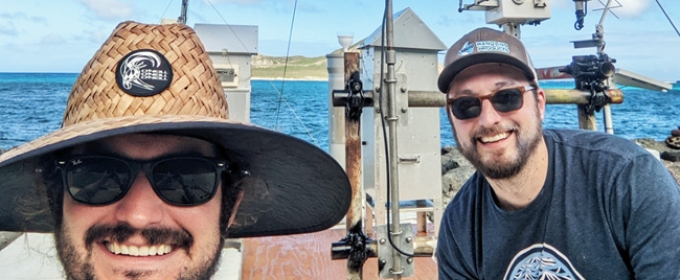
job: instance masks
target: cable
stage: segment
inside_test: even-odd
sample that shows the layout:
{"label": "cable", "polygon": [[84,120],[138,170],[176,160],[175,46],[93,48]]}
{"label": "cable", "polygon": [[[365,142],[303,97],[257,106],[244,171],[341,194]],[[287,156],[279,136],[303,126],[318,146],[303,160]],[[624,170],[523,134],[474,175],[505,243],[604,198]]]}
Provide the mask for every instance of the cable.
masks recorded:
{"label": "cable", "polygon": [[[580,2],[575,1],[576,4],[577,2],[576,9],[576,16],[577,18],[575,24],[574,22],[574,27],[576,30],[580,30],[584,27],[583,22],[584,24],[584,20],[588,13],[588,1]],[[583,7],[580,6],[582,5]]]}
{"label": "cable", "polygon": [[[280,111],[281,102],[285,102],[287,106],[291,111],[300,124],[302,125],[305,131],[313,142],[318,145],[318,140],[314,138],[309,129],[305,125],[301,118],[297,114],[290,104],[283,95],[285,83],[285,78],[287,70],[292,35],[296,13],[297,4],[297,0],[296,0],[294,5],[294,9],[289,35],[288,46],[284,68],[283,77],[281,85],[281,90],[276,88],[271,80],[269,82],[271,86],[275,89],[279,96],[279,100],[278,105],[276,112],[276,120],[274,129],[278,131],[278,122]],[[233,30],[226,20],[216,8],[210,0],[206,0],[215,11],[222,20],[232,32],[236,35],[235,37],[247,52],[252,53],[243,42],[240,38]],[[226,57],[229,63],[231,64],[228,54]]]}
{"label": "cable", "polygon": [[158,22],[160,23],[162,21],[163,17],[167,11],[174,1],[175,0],[170,0],[168,4],[165,9],[161,15],[159,20]]}
{"label": "cable", "polygon": [[312,135],[311,131],[307,128],[302,120],[297,114],[290,104],[287,100],[274,84],[270,82],[270,84],[279,95],[281,99],[285,102],[287,106],[291,111],[295,117],[302,126],[307,134],[314,143],[315,145],[319,146],[318,140]]}
{"label": "cable", "polygon": [[678,35],[679,36],[680,36],[680,32],[676,26],[674,24],[669,16],[664,9],[659,1],[660,0],[656,0],[656,2],[664,14],[671,25],[674,29]]}
{"label": "cable", "polygon": [[226,20],[222,15],[216,8],[210,0],[205,0],[213,9],[222,20],[232,32],[235,36],[236,38],[242,46],[248,53],[252,53],[253,52],[249,49],[247,47],[242,41],[238,35],[233,30]]}
{"label": "cable", "polygon": [[275,122],[275,127],[278,128],[278,123],[280,107],[283,97],[285,82],[286,75],[288,63],[290,50],[292,36],[296,13],[297,4],[298,0],[295,0],[293,14],[290,27],[288,43],[286,56],[284,66],[283,75],[281,83],[281,92],[277,109],[276,121]]}
{"label": "cable", "polygon": [[[380,79],[379,108],[381,119],[385,151],[386,171],[387,207],[391,207],[390,186],[391,185],[390,178],[389,163],[390,163],[388,146],[386,129],[382,98],[383,91],[384,69],[384,64],[386,53],[386,48],[385,43],[386,39],[385,32],[388,10],[386,4],[381,30],[381,54]],[[387,238],[390,244],[396,251],[405,256],[412,257],[415,255],[404,252],[394,244],[391,238],[390,215],[391,208],[386,211],[387,217],[387,232],[388,230]]]}

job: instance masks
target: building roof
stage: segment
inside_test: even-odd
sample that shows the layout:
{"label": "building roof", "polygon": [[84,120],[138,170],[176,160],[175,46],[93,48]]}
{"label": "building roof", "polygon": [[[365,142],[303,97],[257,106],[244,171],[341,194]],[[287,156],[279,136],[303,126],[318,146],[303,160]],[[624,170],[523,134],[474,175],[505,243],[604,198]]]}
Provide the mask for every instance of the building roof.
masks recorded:
{"label": "building roof", "polygon": [[254,55],[258,53],[258,27],[250,25],[236,25],[214,24],[196,24],[194,28],[197,34],[204,45],[207,51],[211,53],[216,52],[224,52],[225,50],[229,53],[249,54]]}
{"label": "building roof", "polygon": [[[393,46],[396,48],[405,48],[431,50],[444,50],[448,48],[434,33],[415,13],[410,7],[408,7],[394,14],[393,19],[394,23],[393,28]],[[381,46],[382,38],[382,26],[379,26],[373,33],[364,39],[364,44],[359,48],[365,48],[369,46]]]}

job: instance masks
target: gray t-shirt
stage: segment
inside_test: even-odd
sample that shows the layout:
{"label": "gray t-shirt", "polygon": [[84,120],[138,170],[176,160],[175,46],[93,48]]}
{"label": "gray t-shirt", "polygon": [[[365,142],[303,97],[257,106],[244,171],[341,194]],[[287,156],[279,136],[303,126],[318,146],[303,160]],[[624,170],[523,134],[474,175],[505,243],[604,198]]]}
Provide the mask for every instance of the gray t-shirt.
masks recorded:
{"label": "gray t-shirt", "polygon": [[680,189],[668,170],[652,155],[631,141],[603,133],[581,130],[545,130],[544,135],[549,155],[549,169],[543,188],[537,197],[525,208],[514,211],[506,211],[497,206],[492,188],[481,174],[475,173],[464,185],[447,207],[441,222],[436,253],[439,267],[439,279],[680,279]]}

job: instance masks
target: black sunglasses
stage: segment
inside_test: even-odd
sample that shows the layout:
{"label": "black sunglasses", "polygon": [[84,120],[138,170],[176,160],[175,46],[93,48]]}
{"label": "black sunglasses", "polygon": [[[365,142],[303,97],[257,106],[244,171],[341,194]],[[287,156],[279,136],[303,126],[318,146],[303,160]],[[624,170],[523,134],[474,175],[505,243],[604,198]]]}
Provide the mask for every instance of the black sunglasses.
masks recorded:
{"label": "black sunglasses", "polygon": [[123,198],[129,190],[140,171],[143,171],[154,191],[164,202],[178,206],[193,206],[205,203],[214,196],[221,180],[222,173],[229,170],[226,160],[204,157],[176,157],[156,159],[148,161],[140,161],[122,158],[106,156],[77,156],[66,160],[58,160],[57,165],[62,171],[63,185],[75,201],[90,205],[104,205],[113,203]]}
{"label": "black sunglasses", "polygon": [[464,120],[478,117],[481,113],[483,100],[489,99],[495,110],[505,113],[520,109],[523,105],[523,94],[526,92],[535,90],[535,88],[531,86],[522,86],[520,87],[503,89],[489,95],[483,96],[464,96],[453,99],[449,101],[449,110],[457,119]]}

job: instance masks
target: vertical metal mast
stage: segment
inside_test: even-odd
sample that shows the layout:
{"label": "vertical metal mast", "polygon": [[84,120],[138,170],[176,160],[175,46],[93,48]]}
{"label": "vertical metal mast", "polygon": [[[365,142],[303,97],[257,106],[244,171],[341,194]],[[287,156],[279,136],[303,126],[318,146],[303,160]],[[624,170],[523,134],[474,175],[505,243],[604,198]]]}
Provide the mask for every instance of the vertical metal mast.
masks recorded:
{"label": "vertical metal mast", "polygon": [[[598,42],[597,51],[598,57],[602,57],[605,53],[604,51],[605,45],[603,40],[604,32],[603,26],[606,15],[609,11],[612,0],[608,0],[605,7],[601,18],[598,25],[596,27],[596,33],[592,36],[597,37]],[[605,133],[614,134],[612,120],[611,108],[609,104],[605,104],[603,107],[603,116],[605,129]],[[606,85],[610,88],[616,88],[613,75],[606,79]]]}
{"label": "vertical metal mast", "polygon": [[187,16],[186,17],[188,2],[188,0],[183,0],[182,2],[181,13],[179,18],[178,19],[178,23],[184,25],[186,24]]}
{"label": "vertical metal mast", "polygon": [[[388,115],[386,119],[388,123],[389,133],[388,141],[389,149],[389,187],[390,192],[391,223],[391,227],[388,234],[395,237],[401,236],[399,200],[398,151],[397,143],[398,136],[397,131],[398,122],[396,98],[396,83],[395,72],[396,53],[393,46],[393,25],[392,4],[392,0],[386,0],[386,45],[387,51],[386,55],[387,71],[387,76],[385,80],[387,90],[388,104]],[[401,254],[398,250],[393,250],[393,259],[392,273],[395,279],[400,279],[403,272],[401,260]]]}

